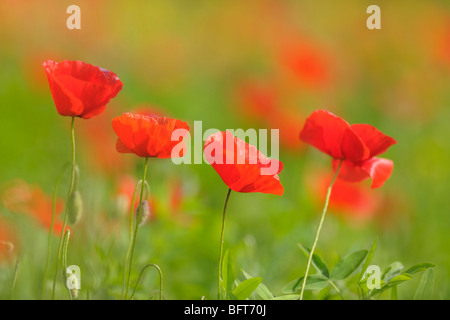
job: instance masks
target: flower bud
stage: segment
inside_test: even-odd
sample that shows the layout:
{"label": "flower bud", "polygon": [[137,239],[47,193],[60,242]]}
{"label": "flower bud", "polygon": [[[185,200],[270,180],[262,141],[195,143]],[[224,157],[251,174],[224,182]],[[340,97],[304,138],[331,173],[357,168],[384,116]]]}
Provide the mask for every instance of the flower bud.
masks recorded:
{"label": "flower bud", "polygon": [[77,224],[77,223],[80,219],[82,215],[83,210],[82,203],[82,198],[80,193],[78,190],[74,190],[76,191],[73,191],[70,197],[68,204],[68,223],[73,226]]}
{"label": "flower bud", "polygon": [[[136,219],[138,219],[139,218],[138,224],[139,226],[143,225],[149,216],[150,214],[150,210],[149,203],[147,200],[143,200],[141,203],[135,210]],[[140,218],[139,216],[139,210],[141,210],[140,214]]]}

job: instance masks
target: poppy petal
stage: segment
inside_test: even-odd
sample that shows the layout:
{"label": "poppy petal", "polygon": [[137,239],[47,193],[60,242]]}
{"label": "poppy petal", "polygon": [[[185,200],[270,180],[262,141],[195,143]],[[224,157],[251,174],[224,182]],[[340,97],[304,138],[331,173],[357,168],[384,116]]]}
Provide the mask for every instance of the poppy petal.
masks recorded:
{"label": "poppy petal", "polygon": [[254,146],[248,144],[227,131],[228,132],[218,132],[210,136],[205,142],[204,149],[204,153],[206,161],[211,164],[227,186],[234,191],[246,193],[253,192],[267,193],[279,195],[282,195],[284,190],[279,180],[278,173],[282,171],[283,166],[282,162],[274,159],[268,159]]}
{"label": "poppy petal", "polygon": [[391,137],[384,134],[373,126],[366,124],[354,124],[350,126],[354,132],[363,140],[365,144],[370,150],[370,158],[383,153],[392,145],[397,143],[396,140]]}
{"label": "poppy petal", "polygon": [[[178,140],[172,141],[172,135],[175,130],[180,129],[184,129],[184,135],[189,131],[189,127],[185,122],[175,119],[171,119],[164,117],[152,117],[142,114],[126,113],[121,116],[114,118],[112,122],[113,129],[119,138],[116,146],[117,152],[130,152],[142,157],[172,158],[172,151],[175,146],[183,142],[181,136]],[[182,157],[182,154],[177,155]]]}
{"label": "poppy petal", "polygon": [[[381,187],[384,183],[390,176],[393,170],[393,161],[388,159],[375,157],[368,160],[358,163],[353,162],[344,160],[341,166],[339,173],[339,178],[351,182],[360,182],[365,180],[370,177],[372,180],[372,187],[373,189]],[[337,169],[340,159],[333,159],[332,164],[334,172]]]}
{"label": "poppy petal", "polygon": [[[341,167],[339,171],[339,175],[338,175],[340,179],[351,182],[360,182],[365,180],[369,178],[370,176],[366,171],[362,169],[361,165],[355,163],[351,161],[349,161],[343,160]],[[340,159],[333,159],[332,162],[332,166],[334,171],[336,171],[339,163]]]}
{"label": "poppy petal", "polygon": [[49,60],[43,63],[57,111],[64,116],[78,116],[87,119],[97,115],[103,112],[108,102],[118,94],[123,85],[117,75],[110,71],[81,61],[72,61],[66,60],[59,63]]}
{"label": "poppy petal", "polygon": [[300,139],[306,143],[311,145],[335,158],[343,158],[341,144],[345,131],[349,129],[350,125],[343,119],[325,110],[316,110],[308,117],[300,134]]}
{"label": "poppy petal", "polygon": [[343,157],[347,160],[354,161],[360,161],[368,158],[370,154],[370,150],[369,149],[358,135],[351,129],[344,130],[344,132],[341,145]]}
{"label": "poppy petal", "polygon": [[133,151],[126,146],[120,139],[117,139],[116,146],[116,150],[120,153],[133,153]]}
{"label": "poppy petal", "polygon": [[394,165],[392,160],[381,158],[375,157],[365,161],[362,165],[362,169],[368,173],[372,179],[372,187],[373,189],[381,187],[385,182],[391,175],[393,170]]}

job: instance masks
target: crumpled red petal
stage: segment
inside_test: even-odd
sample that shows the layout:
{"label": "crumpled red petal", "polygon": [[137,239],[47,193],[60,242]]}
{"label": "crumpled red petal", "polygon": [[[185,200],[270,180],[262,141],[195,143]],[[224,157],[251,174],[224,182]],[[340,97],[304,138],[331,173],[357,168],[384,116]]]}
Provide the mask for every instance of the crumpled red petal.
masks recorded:
{"label": "crumpled red petal", "polygon": [[253,192],[267,193],[279,195],[283,195],[284,189],[279,179],[278,174],[283,168],[283,163],[275,159],[269,159],[262,154],[256,147],[248,144],[242,140],[234,136],[229,132],[218,132],[207,138],[204,147],[204,153],[206,161],[211,164],[227,186],[234,191],[246,193]]}
{"label": "crumpled red petal", "polygon": [[334,158],[343,158],[344,156],[342,152],[341,143],[346,130],[350,129],[350,125],[343,119],[325,110],[316,110],[307,118],[304,126],[300,134],[300,139],[306,143],[307,143],[326,153]]}
{"label": "crumpled red petal", "polygon": [[369,157],[373,157],[383,153],[391,146],[397,143],[395,139],[384,134],[373,126],[366,124],[352,124],[351,128],[362,140],[369,149],[370,153]]}

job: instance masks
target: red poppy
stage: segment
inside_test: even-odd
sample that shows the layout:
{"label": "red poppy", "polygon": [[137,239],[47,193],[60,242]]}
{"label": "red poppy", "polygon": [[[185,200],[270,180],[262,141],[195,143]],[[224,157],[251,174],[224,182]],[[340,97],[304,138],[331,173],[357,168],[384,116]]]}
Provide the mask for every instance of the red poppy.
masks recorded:
{"label": "red poppy", "polygon": [[79,61],[63,61],[59,63],[49,60],[43,63],[47,76],[49,82],[50,88],[58,113],[63,116],[81,117],[87,119],[102,113],[110,99],[114,98],[122,88],[123,84],[119,79],[116,74],[108,70]]}
{"label": "red poppy", "polygon": [[[182,138],[188,133],[189,127],[185,122],[176,119],[172,119],[165,117],[149,116],[144,114],[126,113],[121,116],[114,118],[112,124],[114,130],[118,137],[116,145],[117,151],[121,153],[133,153],[141,157],[172,158],[172,150],[177,144],[182,143]],[[173,141],[172,136],[173,132],[178,129],[182,129],[180,139]],[[182,157],[185,147],[175,156]]]}
{"label": "red poppy", "polygon": [[[3,191],[1,195],[1,199],[6,208],[13,213],[24,213],[29,215],[35,219],[41,226],[48,230],[51,228],[52,211],[52,199],[45,194],[39,186],[33,187],[24,182],[19,180],[14,180],[8,185],[6,190]],[[63,203],[61,199],[56,199],[55,218],[53,229],[54,234],[60,234],[62,229],[62,222],[57,220],[63,208]]]}
{"label": "red poppy", "polygon": [[282,64],[301,82],[312,87],[318,87],[326,85],[330,81],[331,77],[330,71],[332,66],[330,60],[325,51],[319,48],[311,42],[305,41],[299,41],[295,40],[284,45],[281,51],[280,58]]}
{"label": "red poppy", "polygon": [[316,110],[307,119],[303,129],[300,134],[300,139],[333,157],[333,169],[337,168],[339,161],[343,160],[341,168],[339,172],[339,177],[344,180],[354,182],[362,181],[368,178],[372,178],[372,188],[376,188],[381,187],[390,176],[393,169],[393,161],[375,156],[383,153],[392,145],[396,143],[394,139],[385,135],[374,127],[366,124],[355,124],[351,125],[341,118],[325,110]]}
{"label": "red poppy", "polygon": [[[234,191],[246,193],[253,192],[269,193],[271,194],[282,195],[284,190],[278,176],[284,166],[281,161],[266,158],[257,148],[236,137],[228,131],[226,132],[218,132],[208,137],[205,142],[204,149],[205,158],[213,167],[228,187]],[[264,174],[264,169],[268,170]]]}

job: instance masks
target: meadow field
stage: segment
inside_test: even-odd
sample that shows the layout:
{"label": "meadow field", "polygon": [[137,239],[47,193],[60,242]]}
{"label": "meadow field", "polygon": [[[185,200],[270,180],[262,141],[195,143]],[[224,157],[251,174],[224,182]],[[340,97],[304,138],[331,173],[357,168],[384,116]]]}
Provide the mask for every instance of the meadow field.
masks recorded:
{"label": "meadow field", "polygon": [[[94,300],[139,299],[194,300],[209,299],[295,299],[316,300],[343,299],[429,299],[446,300],[450,298],[450,139],[450,3],[446,1],[330,1],[295,0],[201,1],[162,0],[148,1],[75,1],[81,11],[81,29],[67,29],[67,1],[0,1],[0,8],[0,299],[87,299]],[[339,157],[300,136],[316,110],[325,110],[352,124],[368,124],[392,139],[382,156],[394,167],[385,180],[374,188],[375,176],[354,183],[336,177],[304,290],[300,291],[328,190]],[[275,190],[236,189],[225,182],[219,170],[202,158],[205,143],[213,128],[222,131],[240,129],[269,134],[269,149],[265,156],[282,161]],[[80,61],[113,72],[122,83],[100,113],[86,117],[61,114],[44,61]],[[178,119],[189,127],[189,163],[176,164],[171,158],[122,152],[116,141],[122,139],[112,121],[127,112]],[[74,190],[79,190],[81,214],[78,222],[65,225],[64,217],[71,208],[67,205]],[[368,29],[366,8],[375,3],[381,10],[381,29]],[[70,265],[79,267],[79,290],[68,290],[63,269]],[[381,269],[381,288],[367,288],[365,272],[370,265]],[[149,213],[146,220],[134,229],[139,211]],[[225,202],[226,218],[223,235],[223,251],[219,252]],[[279,144],[270,140],[273,129],[279,129]],[[148,184],[139,183],[144,174]],[[145,209],[137,199],[146,200]],[[223,267],[218,278],[218,264]]]}

